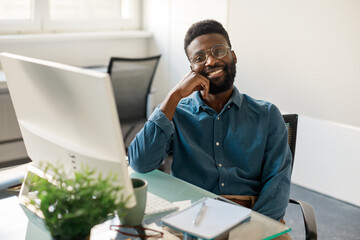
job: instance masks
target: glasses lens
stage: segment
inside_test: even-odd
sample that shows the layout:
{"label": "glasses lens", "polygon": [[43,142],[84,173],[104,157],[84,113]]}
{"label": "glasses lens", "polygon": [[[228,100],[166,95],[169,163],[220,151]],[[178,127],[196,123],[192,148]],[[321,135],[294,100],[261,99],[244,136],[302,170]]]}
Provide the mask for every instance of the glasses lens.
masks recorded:
{"label": "glasses lens", "polygon": [[193,62],[197,64],[206,61],[206,52],[202,50],[203,51],[200,51],[194,54],[193,58],[192,59]]}
{"label": "glasses lens", "polygon": [[211,52],[213,56],[219,59],[225,57],[227,53],[227,48],[226,46],[221,44],[222,45],[216,45],[211,48]]}

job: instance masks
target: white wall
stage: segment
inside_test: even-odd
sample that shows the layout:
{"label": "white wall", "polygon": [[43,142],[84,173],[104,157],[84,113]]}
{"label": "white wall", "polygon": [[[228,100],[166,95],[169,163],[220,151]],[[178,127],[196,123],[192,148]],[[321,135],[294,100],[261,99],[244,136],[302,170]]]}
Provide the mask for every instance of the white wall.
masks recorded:
{"label": "white wall", "polygon": [[[147,21],[158,20],[151,25],[155,41],[160,44],[167,57],[163,67],[166,71],[162,78],[157,79],[158,89],[163,87],[156,99],[157,103],[161,102],[169,90],[189,71],[189,65],[183,50],[183,39],[186,31],[193,22],[208,18],[217,19],[228,29],[232,43],[238,59],[236,85],[240,90],[256,98],[273,102],[284,112],[300,114],[296,159],[293,177],[293,182],[360,206],[360,198],[358,189],[360,168],[358,163],[360,159],[358,152],[360,145],[359,129],[360,125],[360,113],[359,109],[360,95],[360,0],[306,0],[302,1],[286,0],[239,0],[205,1],[147,0],[148,6],[144,11],[149,13]],[[156,6],[162,6],[158,12]]]}
{"label": "white wall", "polygon": [[292,182],[314,190],[351,203],[360,206],[360,160],[360,128],[303,116],[299,116],[297,140],[294,167],[292,177]]}
{"label": "white wall", "polygon": [[154,107],[159,104],[163,100],[170,88],[169,71],[170,73],[168,64],[170,60],[170,54],[169,47],[170,35],[168,34],[170,26],[169,6],[169,2],[165,0],[159,0],[155,2],[153,1],[144,1],[144,9],[146,9],[144,12],[144,21],[143,25],[145,29],[153,34],[153,38],[149,41],[148,46],[148,55],[154,55],[161,54],[160,62],[159,62],[157,70],[154,77],[152,87],[155,92],[153,102],[154,100]]}
{"label": "white wall", "polygon": [[277,104],[284,111],[293,112],[312,117],[351,125],[360,127],[360,113],[358,105],[360,101],[360,0],[304,0],[300,1],[288,0],[231,0],[229,11],[229,29],[235,51],[238,55],[238,70],[237,85],[241,90],[261,99],[266,99]]}

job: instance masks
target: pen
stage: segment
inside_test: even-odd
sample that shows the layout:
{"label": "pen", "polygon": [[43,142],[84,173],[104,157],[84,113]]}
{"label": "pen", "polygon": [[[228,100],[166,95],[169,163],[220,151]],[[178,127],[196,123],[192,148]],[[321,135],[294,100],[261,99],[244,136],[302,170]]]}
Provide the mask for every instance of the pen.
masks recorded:
{"label": "pen", "polygon": [[193,219],[193,223],[196,227],[198,225],[199,221],[203,214],[205,210],[206,206],[205,207],[205,202],[203,202],[201,208],[197,214],[194,220]]}
{"label": "pen", "polygon": [[229,203],[235,205],[240,205],[236,203],[225,198],[221,197],[217,197],[213,199],[217,200]]}

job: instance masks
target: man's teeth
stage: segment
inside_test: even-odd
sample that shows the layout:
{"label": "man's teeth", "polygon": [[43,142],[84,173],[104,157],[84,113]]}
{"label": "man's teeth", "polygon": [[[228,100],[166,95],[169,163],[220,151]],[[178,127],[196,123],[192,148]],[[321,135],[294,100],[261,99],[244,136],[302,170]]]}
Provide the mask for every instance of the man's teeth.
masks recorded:
{"label": "man's teeth", "polygon": [[223,71],[222,70],[221,68],[220,70],[219,70],[212,72],[208,73],[209,76],[215,75]]}

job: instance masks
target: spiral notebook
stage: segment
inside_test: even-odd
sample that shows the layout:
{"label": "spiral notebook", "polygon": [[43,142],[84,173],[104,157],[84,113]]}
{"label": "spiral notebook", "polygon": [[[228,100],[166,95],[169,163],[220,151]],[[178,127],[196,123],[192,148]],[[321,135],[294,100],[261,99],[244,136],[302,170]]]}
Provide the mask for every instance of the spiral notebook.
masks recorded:
{"label": "spiral notebook", "polygon": [[199,238],[206,239],[213,239],[228,231],[237,225],[250,218],[251,210],[242,206],[233,204],[218,200],[206,197],[201,199],[185,209],[166,216],[162,220],[163,224],[168,226],[174,229]]}

